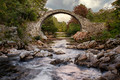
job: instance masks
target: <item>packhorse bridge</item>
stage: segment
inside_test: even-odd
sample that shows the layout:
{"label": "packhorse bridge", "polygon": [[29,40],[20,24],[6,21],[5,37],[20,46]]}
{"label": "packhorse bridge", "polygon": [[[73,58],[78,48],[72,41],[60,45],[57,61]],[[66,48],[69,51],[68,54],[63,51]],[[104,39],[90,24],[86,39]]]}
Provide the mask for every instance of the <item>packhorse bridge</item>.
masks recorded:
{"label": "packhorse bridge", "polygon": [[[41,26],[45,19],[55,14],[64,13],[62,14],[67,14],[73,17],[77,20],[78,20],[78,21],[80,25],[80,29],[82,32],[83,29],[87,31],[92,31],[93,32],[95,31],[91,29],[96,28],[99,32],[99,30],[103,29],[103,25],[104,27],[103,23],[91,23],[88,19],[84,18],[83,17],[78,15],[71,11],[60,9],[56,10],[45,11],[47,12],[43,11],[39,13],[41,16],[38,21],[32,22],[28,22],[27,24],[28,28],[27,26],[27,31],[33,38],[33,36],[37,36],[40,35],[43,39],[47,39],[46,38],[42,32],[41,30]],[[97,27],[101,26],[101,28],[99,29],[96,27],[99,26]]]}

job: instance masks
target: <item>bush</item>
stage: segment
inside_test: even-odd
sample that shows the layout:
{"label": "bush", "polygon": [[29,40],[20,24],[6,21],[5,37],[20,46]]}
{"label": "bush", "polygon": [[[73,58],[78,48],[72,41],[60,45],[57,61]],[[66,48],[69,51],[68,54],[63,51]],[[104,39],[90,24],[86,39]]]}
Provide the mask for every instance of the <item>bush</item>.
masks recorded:
{"label": "bush", "polygon": [[78,31],[80,31],[80,25],[78,24],[71,23],[69,26],[68,30],[67,31],[68,36],[69,35],[73,35],[74,34]]}
{"label": "bush", "polygon": [[29,16],[30,21],[36,21],[37,19],[37,14],[33,11],[32,10]]}
{"label": "bush", "polygon": [[53,21],[53,17],[50,17],[46,19],[42,25],[41,29],[42,27],[42,31],[50,33],[50,32],[54,33],[57,32],[57,28],[54,23]]}
{"label": "bush", "polygon": [[25,24],[24,26],[19,26],[17,29],[17,31],[19,38],[23,39],[21,38],[25,37],[26,33],[25,35],[26,28]]}
{"label": "bush", "polygon": [[34,39],[36,40],[40,40],[41,39],[40,36],[35,36]]}

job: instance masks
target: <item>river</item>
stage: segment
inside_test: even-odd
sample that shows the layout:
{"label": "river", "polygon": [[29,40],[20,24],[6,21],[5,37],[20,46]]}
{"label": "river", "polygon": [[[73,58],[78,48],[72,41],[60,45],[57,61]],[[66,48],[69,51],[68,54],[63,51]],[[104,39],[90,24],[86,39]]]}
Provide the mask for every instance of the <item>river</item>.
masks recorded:
{"label": "river", "polygon": [[[27,61],[11,61],[7,63],[2,63],[0,67],[0,80],[83,80],[85,78],[89,78],[93,80],[101,76],[101,72],[98,70],[94,68],[90,68],[79,66],[75,64],[74,65],[74,61],[75,57],[79,54],[85,54],[85,52],[81,50],[67,49],[67,43],[69,43],[68,40],[63,38],[64,39],[58,40],[52,41],[54,42],[50,44],[52,49],[55,51],[61,51],[65,53],[66,54],[58,55],[57,55],[53,53],[53,56],[51,57],[35,58],[31,60]],[[69,60],[69,62],[62,63],[57,65],[53,65],[49,63],[52,61],[57,60],[57,59],[64,60]]]}

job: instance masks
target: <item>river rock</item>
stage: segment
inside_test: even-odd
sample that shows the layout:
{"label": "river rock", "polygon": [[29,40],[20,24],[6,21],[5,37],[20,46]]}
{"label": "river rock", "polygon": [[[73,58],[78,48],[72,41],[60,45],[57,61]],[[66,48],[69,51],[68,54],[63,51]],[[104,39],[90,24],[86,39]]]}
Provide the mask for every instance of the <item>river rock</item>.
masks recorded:
{"label": "river rock", "polygon": [[120,46],[119,46],[115,48],[114,51],[119,54],[120,54]]}
{"label": "river rock", "polygon": [[44,54],[42,54],[39,52],[35,54],[35,57],[44,57]]}
{"label": "river rock", "polygon": [[8,52],[7,56],[11,57],[20,55],[20,53],[17,49],[13,48],[14,49],[10,49]]}
{"label": "river rock", "polygon": [[86,31],[81,31],[83,32],[79,31],[72,37],[77,41],[82,40],[88,37],[88,32]]}
{"label": "river rock", "polygon": [[79,54],[75,59],[74,63],[78,65],[85,66],[89,66],[90,64],[90,62],[87,55],[85,54]]}
{"label": "river rock", "polygon": [[0,57],[0,62],[4,61],[8,61],[8,57],[4,54],[3,53]]}
{"label": "river rock", "polygon": [[78,55],[78,60],[81,61],[82,61],[87,59],[87,55],[85,54],[82,54]]}
{"label": "river rock", "polygon": [[46,51],[50,52],[54,52],[55,51],[51,48],[42,48],[40,49]]}
{"label": "river rock", "polygon": [[109,72],[104,73],[100,79],[98,80],[119,80],[120,79],[119,75],[117,75],[111,72],[111,71],[107,71]]}
{"label": "river rock", "polygon": [[104,49],[105,45],[103,44],[102,45],[98,45],[98,46],[94,48],[96,49],[100,49],[98,50]]}
{"label": "river rock", "polygon": [[94,48],[97,44],[97,43],[94,39],[93,41],[89,41],[85,42],[82,43],[77,46],[77,49],[85,49]]}
{"label": "river rock", "polygon": [[116,47],[118,45],[120,45],[120,38],[116,39],[114,39],[110,38],[105,44],[105,48],[109,48],[110,49]]}
{"label": "river rock", "polygon": [[50,64],[56,65],[64,62],[64,60],[57,59],[55,60],[50,62]]}
{"label": "river rock", "polygon": [[28,56],[23,60],[29,60],[35,58],[31,55],[29,56]]}
{"label": "river rock", "polygon": [[93,49],[89,49],[85,52],[89,53],[98,54],[99,52],[99,50]]}
{"label": "river rock", "polygon": [[33,51],[29,51],[23,50],[20,55],[20,59],[23,60],[27,57],[29,56],[33,56],[34,54],[34,52]]}
{"label": "river rock", "polygon": [[66,54],[62,51],[56,51],[55,54],[57,55],[59,55]]}
{"label": "river rock", "polygon": [[106,52],[102,51],[101,52],[97,54],[97,59],[99,59],[104,56],[104,53]]}
{"label": "river rock", "polygon": [[43,46],[44,44],[42,41],[38,40],[37,43],[38,45]]}
{"label": "river rock", "polygon": [[74,45],[70,45],[65,48],[69,49],[76,49],[76,46]]}
{"label": "river rock", "polygon": [[52,56],[52,53],[47,51],[41,50],[41,51],[36,53],[35,56],[36,57],[47,57]]}

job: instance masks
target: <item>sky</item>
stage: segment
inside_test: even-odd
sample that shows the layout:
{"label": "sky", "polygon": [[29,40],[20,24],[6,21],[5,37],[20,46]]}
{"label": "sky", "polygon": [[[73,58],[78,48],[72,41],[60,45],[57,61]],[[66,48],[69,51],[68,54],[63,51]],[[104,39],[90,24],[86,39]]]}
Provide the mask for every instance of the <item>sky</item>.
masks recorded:
{"label": "sky", "polygon": [[[98,10],[105,8],[110,8],[108,9],[112,8],[112,7],[111,3],[115,1],[116,0],[47,0],[47,2],[45,6],[45,7],[49,9],[49,10],[62,9],[73,11],[73,8],[78,5],[80,4],[84,4],[87,8],[91,8],[94,12],[100,11]],[[61,22],[63,21],[68,22],[70,20],[71,16],[64,14],[58,14],[54,16],[59,20],[57,21]]]}

